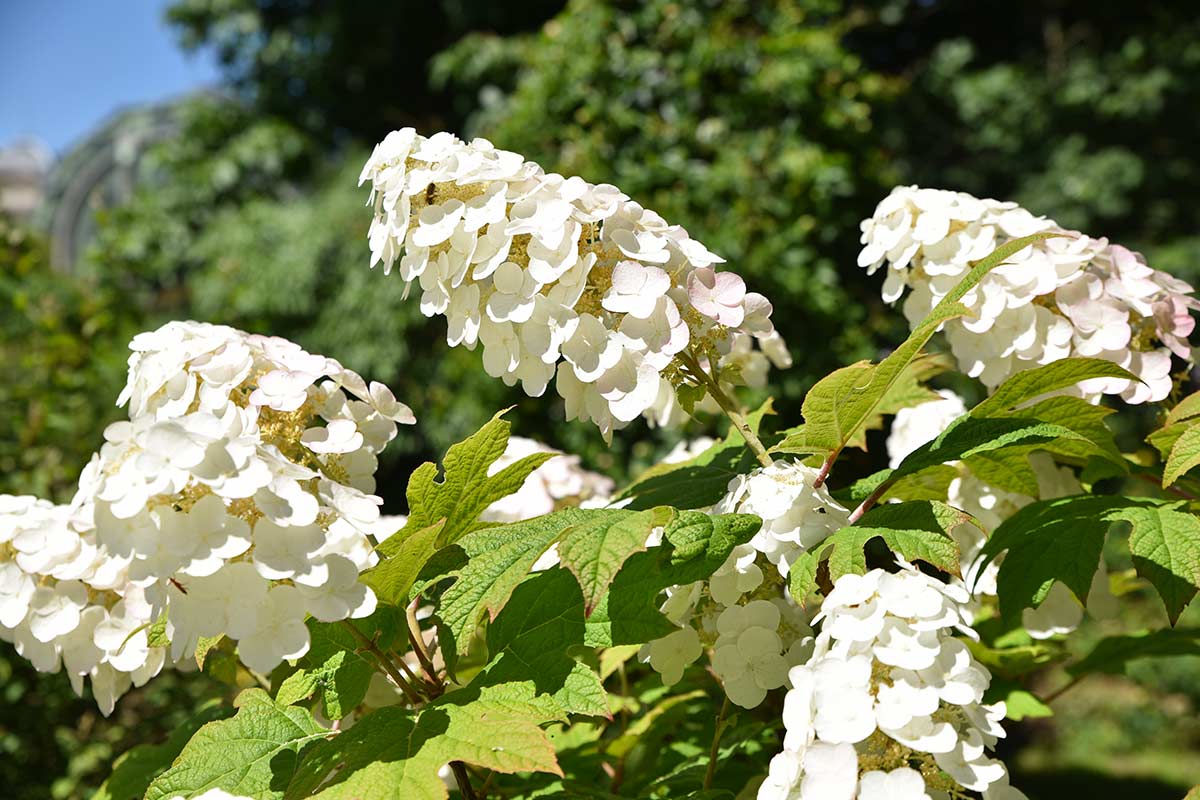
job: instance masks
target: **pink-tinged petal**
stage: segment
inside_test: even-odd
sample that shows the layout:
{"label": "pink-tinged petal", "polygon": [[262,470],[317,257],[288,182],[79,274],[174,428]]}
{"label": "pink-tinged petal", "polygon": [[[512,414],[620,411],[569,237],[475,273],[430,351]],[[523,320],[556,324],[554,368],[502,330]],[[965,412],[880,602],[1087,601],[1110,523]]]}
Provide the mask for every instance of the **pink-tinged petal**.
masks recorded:
{"label": "pink-tinged petal", "polygon": [[742,324],[744,329],[748,332],[760,336],[769,335],[774,329],[770,319],[774,308],[767,298],[757,292],[747,292],[742,304],[745,317]]}
{"label": "pink-tinged petal", "polygon": [[648,295],[656,298],[667,293],[671,286],[671,278],[665,271],[657,267],[648,267],[645,271],[645,282],[642,290]]}
{"label": "pink-tinged petal", "polygon": [[687,279],[687,291],[689,300],[698,312],[715,320],[719,312],[719,306],[714,295],[715,275],[714,271],[708,268],[699,268],[690,273]]}
{"label": "pink-tinged petal", "polygon": [[744,310],[740,304],[733,306],[719,306],[719,312],[716,318],[719,323],[725,326],[733,328],[739,327],[744,320],[745,315]]}
{"label": "pink-tinged petal", "polygon": [[714,292],[717,299],[722,305],[730,306],[739,305],[746,296],[746,286],[744,281],[737,273],[727,272],[716,273]]}
{"label": "pink-tinged petal", "polygon": [[712,269],[708,267],[694,269],[688,276],[687,280],[689,288],[694,285],[711,291],[716,286],[716,272]]}
{"label": "pink-tinged petal", "polygon": [[621,294],[635,294],[642,290],[647,281],[647,272],[646,268],[634,261],[621,261],[615,267],[612,274],[612,287]]}

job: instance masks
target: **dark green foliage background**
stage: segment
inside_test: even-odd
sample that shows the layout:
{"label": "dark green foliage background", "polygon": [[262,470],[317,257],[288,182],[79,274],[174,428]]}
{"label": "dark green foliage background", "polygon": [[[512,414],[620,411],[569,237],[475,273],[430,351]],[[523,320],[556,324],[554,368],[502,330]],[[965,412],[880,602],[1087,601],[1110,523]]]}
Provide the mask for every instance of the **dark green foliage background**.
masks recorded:
{"label": "dark green foliage background", "polygon": [[[803,392],[826,371],[853,359],[876,356],[900,335],[902,320],[878,300],[878,283],[855,266],[859,222],[895,183],[920,183],[1015,200],[1071,226],[1145,250],[1152,264],[1195,278],[1200,260],[1200,19],[1191,3],[1068,0],[971,3],[935,0],[858,3],[832,0],[674,0],[493,3],[482,0],[337,4],[275,0],[181,0],[168,12],[185,45],[214,48],[227,71],[227,94],[190,101],[182,135],[156,148],[149,180],[127,205],[104,214],[93,247],[71,277],[51,273],[36,233],[0,226],[0,492],[33,492],[63,500],[115,410],[130,333],[185,316],[287,336],[392,386],[417,414],[419,425],[403,431],[382,465],[381,489],[395,512],[410,468],[478,428],[499,407],[519,401],[514,430],[583,454],[589,464],[621,477],[648,463],[677,433],[629,431],[607,449],[588,426],[564,424],[558,399],[530,400],[485,377],[475,354],[444,346],[444,324],[423,319],[398,280],[367,269],[365,192],[355,186],[360,165],[374,142],[403,124],[483,136],[556,170],[614,184],[701,239],[771,298],[798,365],[772,386],[782,413],[795,418]],[[71,699],[64,679],[34,679],[7,648],[0,652],[0,785],[21,787],[16,797],[85,797],[108,768],[93,744],[153,741],[170,728],[172,718],[154,710],[178,688],[136,692],[105,722]],[[1179,680],[1145,672],[1148,685],[1171,689]]]}

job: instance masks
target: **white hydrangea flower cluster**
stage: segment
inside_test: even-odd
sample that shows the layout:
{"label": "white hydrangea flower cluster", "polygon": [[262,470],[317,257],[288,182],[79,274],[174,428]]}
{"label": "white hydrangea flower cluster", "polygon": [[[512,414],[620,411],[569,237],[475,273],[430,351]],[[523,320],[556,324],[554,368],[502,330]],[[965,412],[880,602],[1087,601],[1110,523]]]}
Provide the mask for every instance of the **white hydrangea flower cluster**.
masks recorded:
{"label": "white hydrangea flower cluster", "polygon": [[767,692],[785,685],[789,668],[804,661],[811,649],[812,632],[802,611],[784,592],[768,599],[755,599],[743,604],[730,605],[717,615],[715,624],[717,637],[714,643],[711,663],[713,671],[721,681],[727,695],[732,702],[744,708],[755,708],[765,699]]}
{"label": "white hydrangea flower cluster", "polygon": [[791,565],[799,555],[849,524],[848,511],[834,500],[824,485],[816,486],[819,470],[797,462],[777,460],[769,467],[757,468],[748,474],[735,477],[730,483],[727,494],[714,508],[714,513],[742,513],[756,515],[763,520],[763,527],[746,546],[765,556],[784,579],[788,576]]}
{"label": "white hydrangea flower cluster", "polygon": [[[87,674],[105,711],[130,684],[142,684],[165,664],[191,656],[201,638],[225,635],[238,642],[240,658],[249,668],[267,673],[285,658],[297,658],[309,649],[306,615],[328,622],[371,614],[376,598],[357,576],[376,561],[370,538],[379,517],[379,498],[373,495],[377,455],[396,434],[397,423],[413,423],[412,413],[382,384],[367,382],[332,359],[308,353],[291,342],[201,323],[175,322],[133,339],[128,383],[120,401],[129,403],[130,419],[108,426],[105,445],[84,471],[75,502],[62,508],[30,498],[0,498],[0,635],[12,639],[39,670],[66,668],[78,688]],[[149,629],[159,622],[170,650],[149,646]]]}
{"label": "white hydrangea flower cluster", "polygon": [[685,669],[709,649],[711,666],[731,701],[744,708],[753,708],[762,703],[769,691],[785,686],[788,668],[804,661],[812,649],[812,631],[804,611],[792,601],[778,581],[763,581],[760,571],[759,580],[744,601],[725,605],[716,600],[703,582],[673,588],[663,608],[664,614],[681,627],[670,634],[642,646],[639,657],[659,673],[665,685],[673,685],[681,679]]}
{"label": "white hydrangea flower cluster", "polygon": [[[368,235],[373,265],[381,262],[386,273],[397,263],[401,279],[420,284],[422,313],[447,317],[449,345],[482,346],[486,372],[539,397],[553,378],[571,419],[593,420],[607,437],[642,414],[659,423],[678,415],[675,390],[683,380],[678,357],[687,352],[724,380],[749,371],[749,346],[751,338],[767,338],[773,333],[770,302],[747,289],[739,275],[712,269],[723,260],[657,214],[637,204],[611,185],[592,185],[577,177],[564,178],[480,138],[466,143],[446,131],[427,138],[408,128],[390,133],[373,151],[361,174],[360,183],[370,181],[374,218]],[[774,359],[788,355],[774,337],[766,349]]]}
{"label": "white hydrangea flower cluster", "polygon": [[727,560],[706,582],[674,589],[662,610],[682,628],[643,647],[642,655],[668,684],[678,681],[687,665],[698,659],[706,646],[712,648],[711,666],[732,702],[749,709],[761,704],[768,691],[785,686],[788,669],[806,660],[813,640],[807,617],[786,591],[786,579],[790,566],[800,554],[848,524],[848,511],[834,501],[825,488],[813,486],[819,471],[800,464],[781,460],[730,481],[728,494],[714,507],[713,513],[746,513],[761,516],[764,525],[751,541],[734,549]]}
{"label": "white hydrangea flower cluster", "polygon": [[1145,383],[1114,380],[1090,381],[1081,388],[1089,396],[1118,392],[1130,404],[1162,400],[1171,391],[1171,353],[1190,360],[1188,338],[1195,325],[1189,311],[1200,307],[1188,284],[1147,265],[1142,255],[1110,242],[1069,231],[1012,203],[978,198],[959,192],[904,186],[895,189],[861,225],[863,248],[857,262],[872,273],[885,263],[889,265],[882,292],[886,302],[895,302],[908,290],[902,309],[912,325],[917,324],[968,272],[972,264],[1011,239],[1046,231],[1069,233],[1028,246],[983,278],[962,300],[976,316],[947,322],[943,330],[962,370],[993,389],[1017,371],[1071,356],[1087,356],[1111,360],[1139,376]]}
{"label": "white hydrangea flower cluster", "polygon": [[1004,732],[1000,724],[1005,714],[1004,704],[986,705],[981,701],[992,677],[953,632],[974,636],[960,612],[967,595],[961,587],[944,584],[903,563],[897,573],[880,570],[839,577],[816,618],[822,625],[809,661],[790,670],[783,717],[786,732],[783,751],[772,759],[768,777],[759,789],[759,800],[832,800],[858,798],[924,798],[968,791],[981,793],[985,800],[1014,800],[1025,796],[1009,786],[1006,765],[987,754]]}
{"label": "white hydrangea flower cluster", "polygon": [[[894,468],[910,453],[938,436],[967,411],[962,398],[948,390],[938,390],[939,398],[899,412],[895,417],[886,443],[890,466]],[[958,474],[948,487],[947,503],[970,514],[990,532],[1020,509],[1034,502],[1037,498],[991,486],[957,463]],[[1023,625],[1033,638],[1042,639],[1071,632],[1077,628],[1083,618],[1084,608],[1064,584],[1056,581],[1040,606],[1023,612]],[[960,550],[960,560],[964,567],[962,585],[968,587],[976,597],[996,596],[996,578],[1003,556],[983,566],[979,556],[988,536],[973,524],[961,524],[950,531]],[[1058,465],[1044,452],[1029,455],[1029,464],[1037,478],[1040,499],[1051,499],[1080,493],[1083,489],[1072,469]],[[1116,601],[1110,591],[1106,569],[1102,559],[1093,578],[1087,609],[1095,618],[1110,618],[1116,614]],[[979,608],[974,600],[965,607],[969,617]]]}
{"label": "white hydrangea flower cluster", "polygon": [[82,693],[85,679],[90,679],[96,703],[104,714],[111,713],[117,699],[133,685],[140,686],[160,672],[167,657],[163,648],[150,646],[146,626],[154,620],[143,590],[128,581],[126,562],[114,559],[97,543],[86,496],[82,491],[70,505],[56,505],[34,497],[0,495],[0,639],[11,642],[19,654],[41,672],[65,671],[76,693]]}
{"label": "white hydrangea flower cluster", "polygon": [[374,610],[374,596],[357,578],[375,559],[368,534],[379,516],[379,498],[373,495],[377,455],[396,434],[397,423],[412,424],[414,416],[382,383],[369,384],[332,358],[308,353],[290,341],[200,323],[177,322],[133,339],[128,385],[119,402],[129,402],[131,420],[109,426],[97,469],[96,538],[115,557],[129,560],[130,581],[144,588],[156,614],[166,614],[173,659],[190,656],[200,638],[224,634],[239,642],[239,656],[248,667],[264,672],[307,651],[306,613],[326,622],[368,615]]}

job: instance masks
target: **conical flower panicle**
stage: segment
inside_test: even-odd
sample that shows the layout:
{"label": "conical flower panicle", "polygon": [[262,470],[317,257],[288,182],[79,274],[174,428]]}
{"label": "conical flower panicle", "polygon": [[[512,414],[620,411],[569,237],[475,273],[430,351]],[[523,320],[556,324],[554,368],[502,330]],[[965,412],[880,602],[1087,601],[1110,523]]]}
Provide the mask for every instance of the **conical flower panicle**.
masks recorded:
{"label": "conical flower panicle", "polygon": [[518,381],[530,396],[540,396],[553,378],[571,419],[593,420],[605,435],[643,415],[660,425],[679,416],[675,390],[702,368],[723,384],[761,380],[767,357],[748,346],[755,339],[767,340],[766,353],[776,360],[788,360],[770,324],[771,304],[761,295],[747,291],[741,276],[713,268],[723,261],[680,228],[638,204],[609,184],[593,185],[577,177],[565,178],[479,138],[467,143],[445,132],[427,138],[409,128],[392,132],[378,145],[362,171],[360,182],[370,182],[374,215],[369,234],[371,262],[419,287],[422,313],[446,317],[450,346],[482,347],[485,371],[513,386]]}
{"label": "conical flower panicle", "polygon": [[882,297],[891,304],[905,295],[903,311],[915,326],[968,272],[972,264],[1009,240],[1041,232],[1061,232],[1066,236],[1047,239],[1027,247],[990,272],[962,300],[975,316],[945,322],[944,332],[961,369],[993,389],[1017,371],[1071,356],[1101,357],[1127,368],[1145,383],[1108,379],[1086,381],[1080,389],[1090,397],[1117,392],[1129,403],[1158,402],[1171,392],[1171,355],[1191,358],[1187,339],[1195,325],[1189,311],[1200,307],[1189,284],[1148,266],[1142,255],[1110,242],[1067,230],[1012,203],[974,197],[960,192],[901,186],[895,189],[861,225],[863,249],[857,262],[871,273],[887,264]]}

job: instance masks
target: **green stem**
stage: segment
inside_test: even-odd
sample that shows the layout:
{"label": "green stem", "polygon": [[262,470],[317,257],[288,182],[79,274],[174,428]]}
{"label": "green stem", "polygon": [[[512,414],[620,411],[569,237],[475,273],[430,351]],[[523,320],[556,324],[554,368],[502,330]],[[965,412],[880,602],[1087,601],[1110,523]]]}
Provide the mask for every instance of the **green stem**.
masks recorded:
{"label": "green stem", "polygon": [[724,729],[725,717],[728,712],[730,704],[726,696],[717,719],[709,754],[709,758],[703,785],[703,789],[707,790],[711,788],[715,776],[720,740]]}
{"label": "green stem", "polygon": [[1192,500],[1200,499],[1176,485],[1167,486],[1167,487],[1162,486],[1162,481],[1161,477],[1156,477],[1153,473],[1135,472],[1132,474],[1138,479],[1155,486],[1165,492],[1168,492],[1185,499]]}
{"label": "green stem", "polygon": [[1041,699],[1044,704],[1049,704],[1074,687],[1086,677],[1088,673],[1084,673],[1075,677],[1063,686]]}
{"label": "green stem", "polygon": [[417,602],[416,600],[407,607],[406,613],[407,627],[410,644],[421,666],[433,688],[434,696],[440,696],[444,690],[444,685],[439,676],[425,647],[419,622],[416,616]]}
{"label": "green stem", "polygon": [[769,467],[773,465],[773,460],[768,453],[766,448],[745,419],[736,401],[723,390],[717,380],[709,376],[701,367],[696,359],[689,354],[680,354],[680,360],[687,366],[692,378],[705,388],[742,436],[762,466]]}
{"label": "green stem", "polygon": [[396,667],[392,661],[376,644],[372,639],[367,636],[348,620],[342,620],[341,622],[359,642],[362,647],[374,656],[383,672],[401,689],[413,704],[418,705],[422,703],[423,699]]}
{"label": "green stem", "polygon": [[392,660],[392,663],[398,667],[403,673],[407,679],[414,688],[420,684],[421,680],[406,663],[402,657]]}
{"label": "green stem", "polygon": [[490,788],[497,773],[495,770],[491,770],[487,775],[485,780],[480,789],[479,793],[481,800],[486,800]]}

